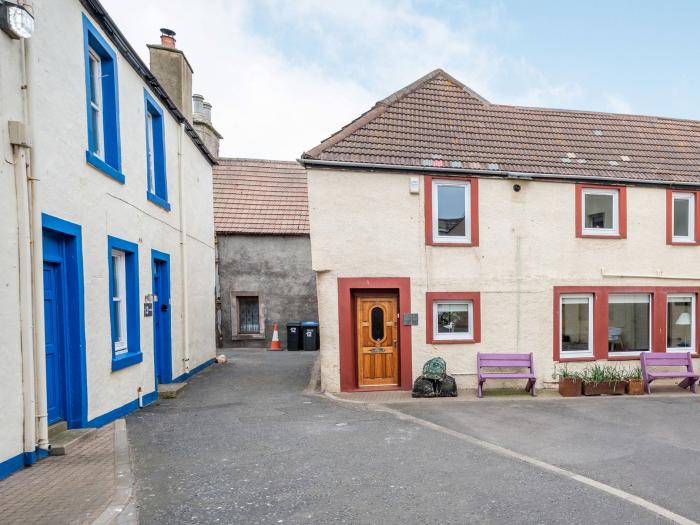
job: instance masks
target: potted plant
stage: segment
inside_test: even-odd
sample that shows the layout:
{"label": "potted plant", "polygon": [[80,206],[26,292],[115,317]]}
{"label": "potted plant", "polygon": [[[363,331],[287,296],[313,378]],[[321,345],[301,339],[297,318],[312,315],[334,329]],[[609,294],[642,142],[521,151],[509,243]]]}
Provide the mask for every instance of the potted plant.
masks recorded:
{"label": "potted plant", "polygon": [[630,395],[644,395],[644,385],[641,368],[640,367],[636,367],[627,373],[625,378],[627,382],[627,388],[626,392]]}
{"label": "potted plant", "polygon": [[577,372],[569,371],[565,364],[564,367],[558,370],[555,369],[554,378],[559,380],[559,392],[562,397],[576,397],[582,395],[582,382],[581,378]]}
{"label": "potted plant", "polygon": [[624,393],[626,382],[621,371],[614,366],[595,364],[585,369],[582,374],[583,382],[583,394],[587,396],[608,395],[620,395]]}

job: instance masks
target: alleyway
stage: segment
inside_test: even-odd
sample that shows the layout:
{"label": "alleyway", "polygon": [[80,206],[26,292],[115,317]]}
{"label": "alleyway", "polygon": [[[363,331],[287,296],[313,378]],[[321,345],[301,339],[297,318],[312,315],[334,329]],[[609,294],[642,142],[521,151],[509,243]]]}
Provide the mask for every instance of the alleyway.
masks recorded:
{"label": "alleyway", "polygon": [[[315,353],[229,352],[230,362],[214,366],[194,378],[179,399],[162,401],[128,417],[128,431],[135,465],[136,493],[141,523],[556,523],[667,523],[660,516],[639,506],[566,477],[487,450],[475,444],[365,405],[342,404],[320,396],[304,394]],[[463,430],[496,412],[498,407],[520,402],[512,399],[504,402],[455,403],[439,411],[443,423],[450,410],[467,414],[458,421]],[[519,428],[526,424],[517,418],[500,422],[502,434],[529,439]],[[566,429],[558,428],[559,442],[550,460],[555,461],[567,446]],[[405,411],[418,416],[421,410],[432,411],[430,404],[405,404]],[[676,500],[690,500],[683,510],[698,504],[690,489]],[[618,447],[638,438],[634,435],[619,435]],[[641,460],[627,472],[631,479],[642,466]],[[611,399],[613,410],[625,409],[619,400]],[[667,468],[668,473],[683,469],[683,462]],[[545,413],[553,401],[540,401]],[[483,434],[490,426],[481,422],[478,430]],[[585,472],[595,479],[595,467]]]}

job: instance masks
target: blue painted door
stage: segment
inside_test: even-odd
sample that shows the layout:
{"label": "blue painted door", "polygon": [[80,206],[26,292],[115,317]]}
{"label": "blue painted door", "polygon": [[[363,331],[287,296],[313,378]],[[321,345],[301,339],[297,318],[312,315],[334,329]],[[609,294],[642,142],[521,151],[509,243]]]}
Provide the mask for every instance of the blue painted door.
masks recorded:
{"label": "blue painted door", "polygon": [[63,315],[63,306],[64,290],[61,275],[62,265],[57,262],[44,262],[43,268],[44,290],[45,344],[46,360],[46,376],[48,419],[49,425],[66,418],[65,403],[66,382],[65,371],[65,345]]}
{"label": "blue painted door", "polygon": [[153,292],[158,299],[154,302],[154,350],[156,377],[157,383],[169,383],[172,379],[172,369],[170,316],[170,284],[169,261],[153,258]]}

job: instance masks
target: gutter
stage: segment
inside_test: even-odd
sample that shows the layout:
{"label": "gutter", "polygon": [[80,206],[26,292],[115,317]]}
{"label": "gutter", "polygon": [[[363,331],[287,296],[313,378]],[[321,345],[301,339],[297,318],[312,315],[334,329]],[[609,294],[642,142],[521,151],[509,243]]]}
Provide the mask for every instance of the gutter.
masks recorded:
{"label": "gutter", "polygon": [[126,60],[165,106],[178,123],[184,124],[185,132],[212,166],[218,164],[217,160],[208,150],[206,146],[192,125],[177,107],[153,74],[141,59],[102,5],[99,0],[80,0],[81,4],[97,22]]}
{"label": "gutter", "polygon": [[623,183],[633,185],[648,185],[670,187],[678,186],[700,188],[700,182],[695,182],[633,179],[621,177],[614,177],[545,174],[525,172],[517,172],[501,170],[483,170],[468,168],[447,168],[420,166],[412,166],[356,162],[332,161],[304,158],[302,157],[296,161],[306,169],[307,165],[320,167],[356,169],[363,168],[371,170],[403,171],[418,172],[468,174],[489,177],[495,176],[509,179],[524,180],[543,180],[587,182]]}

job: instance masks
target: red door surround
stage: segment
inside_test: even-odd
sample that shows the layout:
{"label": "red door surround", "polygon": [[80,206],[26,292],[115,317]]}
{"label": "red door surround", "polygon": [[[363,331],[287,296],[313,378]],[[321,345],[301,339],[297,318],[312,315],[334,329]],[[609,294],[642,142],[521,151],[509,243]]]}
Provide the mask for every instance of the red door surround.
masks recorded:
{"label": "red door surround", "polygon": [[[410,278],[400,277],[390,278],[338,278],[339,343],[340,385],[342,391],[410,390],[412,386],[411,334],[411,326],[403,326],[403,313],[411,313],[410,298]],[[356,325],[354,302],[355,292],[371,292],[378,291],[397,292],[399,296],[398,318],[399,330],[399,385],[387,387],[358,387],[357,378]]]}

